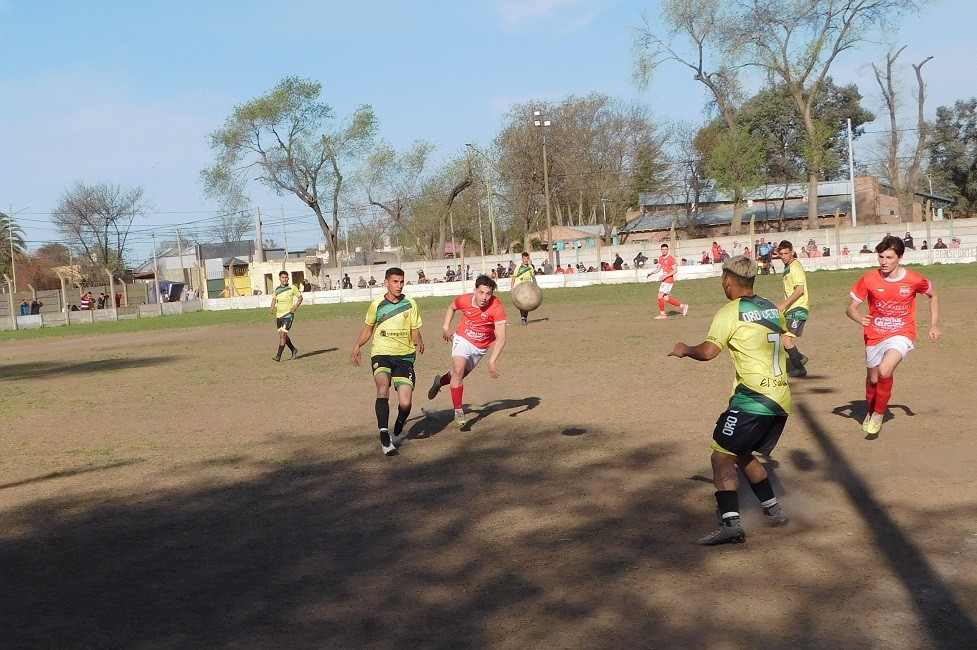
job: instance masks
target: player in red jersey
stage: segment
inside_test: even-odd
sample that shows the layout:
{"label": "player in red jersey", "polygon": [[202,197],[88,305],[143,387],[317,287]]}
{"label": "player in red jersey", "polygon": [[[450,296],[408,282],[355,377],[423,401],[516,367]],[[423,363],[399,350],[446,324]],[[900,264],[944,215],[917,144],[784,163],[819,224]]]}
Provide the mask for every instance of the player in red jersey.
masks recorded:
{"label": "player in red jersey", "polygon": [[[450,371],[436,377],[428,394],[429,399],[433,399],[444,385],[450,385],[455,423],[463,428],[467,423],[463,407],[463,380],[475,367],[491,346],[492,352],[489,358],[489,373],[494,378],[500,378],[496,363],[504,348],[506,337],[506,313],[503,303],[493,294],[497,287],[496,282],[486,275],[476,277],[474,293],[464,294],[455,299],[446,311],[443,327],[443,339],[452,342],[452,366]],[[461,322],[456,330],[452,333],[451,324],[456,311],[462,311]]]}
{"label": "player in red jersey", "polygon": [[679,307],[683,316],[687,314],[689,308],[689,304],[684,304],[672,297],[671,293],[675,280],[675,275],[677,272],[677,261],[669,252],[669,248],[668,244],[661,244],[661,254],[656,261],[660,269],[661,275],[661,283],[659,288],[658,297],[659,315],[654,319],[667,319],[667,314],[665,308],[666,301],[671,305]]}
{"label": "player in red jersey", "polygon": [[[863,423],[863,430],[872,437],[878,435],[891,394],[895,369],[912,348],[916,337],[916,295],[923,294],[930,298],[930,319],[929,338],[934,342],[943,335],[939,327],[939,301],[930,281],[918,273],[899,266],[906,246],[899,237],[886,236],[876,247],[880,267],[878,271],[871,271],[862,276],[851,289],[851,302],[846,311],[849,318],[863,326],[866,349],[866,395],[868,413]],[[869,306],[868,316],[862,316],[857,309],[866,299]]]}

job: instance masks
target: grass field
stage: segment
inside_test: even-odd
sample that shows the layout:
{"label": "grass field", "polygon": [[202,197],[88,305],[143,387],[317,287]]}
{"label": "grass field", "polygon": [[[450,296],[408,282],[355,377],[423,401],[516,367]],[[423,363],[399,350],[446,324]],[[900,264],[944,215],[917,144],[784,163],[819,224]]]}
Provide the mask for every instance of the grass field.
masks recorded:
{"label": "grass field", "polygon": [[[276,364],[274,323],[266,311],[226,311],[0,334],[0,647],[440,647],[961,648],[977,639],[977,485],[971,477],[977,453],[968,406],[977,394],[968,375],[977,360],[977,267],[949,265],[921,269],[941,291],[943,341],[925,341],[928,308],[920,303],[921,340],[898,371],[889,416],[878,440],[866,440],[859,425],[864,406],[861,332],[843,313],[856,272],[810,273],[814,313],[799,347],[811,358],[809,378],[792,381],[796,409],[768,468],[793,522],[783,530],[764,529],[750,489],[740,489],[747,544],[706,550],[690,543],[714,524],[708,438],[733,382],[728,354],[707,364],[665,357],[676,341],[700,343],[724,298],[718,279],[679,282],[675,296],[693,303],[689,316],[653,322],[655,283],[549,291],[528,327],[513,326],[496,381],[480,366],[465,385],[473,430],[454,429],[446,393],[430,403],[424,393],[434,374],[447,368],[449,347],[438,335],[448,298],[421,299],[426,351],[417,362],[419,391],[400,456],[382,457],[376,437],[370,371],[349,364],[350,347],[361,326],[366,303],[301,307],[293,332],[301,359]],[[779,298],[780,276],[760,276],[757,293]]]}

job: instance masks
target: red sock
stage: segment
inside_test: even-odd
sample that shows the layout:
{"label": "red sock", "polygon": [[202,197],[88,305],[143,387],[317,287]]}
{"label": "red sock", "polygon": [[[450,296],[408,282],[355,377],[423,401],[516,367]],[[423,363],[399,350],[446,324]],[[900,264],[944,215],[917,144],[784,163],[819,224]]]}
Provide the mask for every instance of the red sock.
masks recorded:
{"label": "red sock", "polygon": [[451,392],[453,407],[456,411],[462,409],[463,403],[463,393],[464,389],[463,385],[458,387],[451,387]]}
{"label": "red sock", "polygon": [[667,300],[668,304],[669,304],[673,306],[681,307],[682,303],[674,298],[670,296],[669,296]]}
{"label": "red sock", "polygon": [[440,385],[443,386],[449,385],[450,381],[450,372],[448,372],[441,376],[440,381]]}
{"label": "red sock", "polygon": [[658,304],[660,312],[664,312],[665,310],[665,302],[664,298],[659,298],[658,300]]}
{"label": "red sock", "polygon": [[876,389],[876,397],[873,412],[879,414],[884,414],[891,396],[893,384],[893,376],[885,378],[879,377]]}
{"label": "red sock", "polygon": [[866,394],[867,408],[869,413],[873,413],[874,404],[876,399],[877,389],[876,385],[870,383],[870,382],[867,378],[865,386],[866,390]]}

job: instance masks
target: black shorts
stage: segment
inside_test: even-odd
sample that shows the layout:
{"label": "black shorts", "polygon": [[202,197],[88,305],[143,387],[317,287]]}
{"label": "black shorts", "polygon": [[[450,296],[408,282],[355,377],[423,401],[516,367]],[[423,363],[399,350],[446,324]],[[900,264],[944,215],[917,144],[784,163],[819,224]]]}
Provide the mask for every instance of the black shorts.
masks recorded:
{"label": "black shorts", "polygon": [[374,376],[378,374],[385,374],[391,377],[393,385],[397,387],[406,385],[412,387],[414,386],[415,380],[414,362],[415,358],[414,354],[400,356],[390,355],[380,355],[371,357],[371,364]]}
{"label": "black shorts", "polygon": [[294,313],[289,313],[284,316],[276,318],[276,326],[279,331],[289,331],[293,323]]}
{"label": "black shorts", "polygon": [[753,414],[738,410],[727,410],[718,419],[713,434],[713,449],[737,456],[749,455],[755,450],[769,456],[777,444],[786,424],[787,416]]}
{"label": "black shorts", "polygon": [[787,333],[796,337],[801,337],[805,325],[807,321],[791,317],[789,314],[785,315],[787,327]]}

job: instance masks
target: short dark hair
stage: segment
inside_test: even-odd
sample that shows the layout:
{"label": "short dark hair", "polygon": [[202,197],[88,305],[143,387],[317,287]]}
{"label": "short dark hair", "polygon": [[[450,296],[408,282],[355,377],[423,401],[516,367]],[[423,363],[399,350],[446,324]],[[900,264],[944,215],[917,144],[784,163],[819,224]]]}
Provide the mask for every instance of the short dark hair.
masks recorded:
{"label": "short dark hair", "polygon": [[661,246],[661,248],[668,248],[669,246],[669,244],[667,243],[662,243]]}
{"label": "short dark hair", "polygon": [[475,288],[486,286],[491,288],[493,292],[497,289],[497,283],[490,277],[486,275],[479,275],[475,281]]}
{"label": "short dark hair", "polygon": [[898,257],[903,257],[905,250],[905,245],[902,239],[896,236],[888,235],[882,239],[882,240],[875,248],[876,253],[880,254],[886,250],[891,250],[896,253]]}
{"label": "short dark hair", "polygon": [[404,277],[405,273],[402,268],[396,267],[391,267],[386,270],[384,277],[385,280],[393,276],[399,276]]}
{"label": "short dark hair", "polygon": [[278,274],[280,278],[281,275],[289,276],[289,274],[287,271],[283,270]]}
{"label": "short dark hair", "polygon": [[777,246],[777,250],[788,250],[793,251],[794,249],[792,243],[788,240],[782,240]]}

